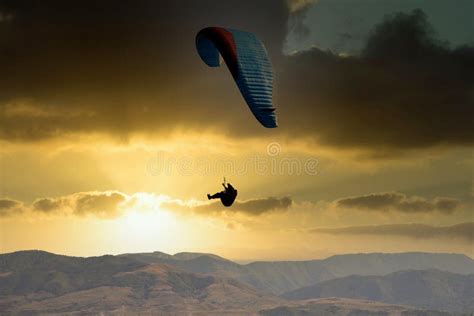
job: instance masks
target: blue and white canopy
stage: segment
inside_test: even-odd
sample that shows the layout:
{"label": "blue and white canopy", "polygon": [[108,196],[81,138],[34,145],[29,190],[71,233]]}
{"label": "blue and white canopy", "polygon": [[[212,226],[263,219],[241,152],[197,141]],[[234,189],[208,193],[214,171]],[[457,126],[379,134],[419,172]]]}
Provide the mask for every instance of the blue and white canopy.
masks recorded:
{"label": "blue and white canopy", "polygon": [[197,50],[202,60],[210,67],[218,67],[221,63],[221,55],[226,63],[241,93],[253,114],[256,118],[264,127],[271,128],[277,127],[277,119],[272,101],[273,79],[273,69],[264,46],[256,36],[252,33],[236,30],[217,27],[209,27],[201,30],[196,37],[196,44]]}

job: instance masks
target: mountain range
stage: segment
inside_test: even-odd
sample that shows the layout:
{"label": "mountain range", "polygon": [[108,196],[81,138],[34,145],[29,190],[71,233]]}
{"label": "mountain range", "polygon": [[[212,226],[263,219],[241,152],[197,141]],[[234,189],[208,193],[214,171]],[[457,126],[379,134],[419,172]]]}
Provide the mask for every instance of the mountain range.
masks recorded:
{"label": "mountain range", "polygon": [[258,289],[277,295],[303,287],[312,285],[318,282],[351,275],[383,275],[402,270],[420,270],[433,269],[462,274],[474,274],[474,260],[464,255],[458,254],[416,253],[418,252],[389,254],[381,253],[336,255],[323,260],[293,261],[262,261],[241,265],[213,254],[186,253],[179,253],[174,256],[159,252],[141,254],[125,254],[119,256],[130,258],[146,263],[164,263],[181,268],[186,271],[197,273],[211,273],[226,277],[231,277]]}
{"label": "mountain range", "polygon": [[466,256],[457,254],[411,253],[387,254],[383,253],[338,255],[323,260],[268,262],[255,262],[243,265],[212,254],[192,253],[180,253],[173,255],[160,252],[129,254],[83,258],[57,255],[41,251],[21,251],[0,255],[0,312],[33,314],[38,313],[97,313],[102,312],[180,314],[195,313],[210,314],[214,313],[284,315],[315,315],[326,314],[327,309],[334,311],[333,315],[345,315],[352,312],[406,315],[444,315],[450,313],[472,313],[474,309],[473,293],[474,281],[474,260]]}

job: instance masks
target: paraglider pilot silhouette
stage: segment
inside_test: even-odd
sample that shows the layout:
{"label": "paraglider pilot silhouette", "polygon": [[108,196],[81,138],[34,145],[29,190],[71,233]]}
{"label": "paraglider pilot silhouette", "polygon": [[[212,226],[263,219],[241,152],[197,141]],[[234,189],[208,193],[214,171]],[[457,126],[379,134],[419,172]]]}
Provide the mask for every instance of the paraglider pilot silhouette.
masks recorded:
{"label": "paraglider pilot silhouette", "polygon": [[230,183],[226,183],[226,181],[224,177],[224,181],[222,184],[225,190],[214,194],[214,195],[207,194],[208,199],[220,199],[223,205],[227,207],[231,206],[235,200],[237,195],[237,191]]}

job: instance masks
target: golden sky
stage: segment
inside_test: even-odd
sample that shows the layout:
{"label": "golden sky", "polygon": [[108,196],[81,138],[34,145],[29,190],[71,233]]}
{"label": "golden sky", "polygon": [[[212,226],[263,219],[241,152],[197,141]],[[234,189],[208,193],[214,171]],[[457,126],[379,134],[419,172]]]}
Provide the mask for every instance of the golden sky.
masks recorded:
{"label": "golden sky", "polygon": [[[211,252],[236,260],[323,258],[335,253],[423,251],[474,254],[473,240],[472,127],[472,50],[444,46],[429,36],[429,44],[412,43],[401,37],[385,41],[383,23],[359,56],[341,56],[315,48],[286,56],[281,52],[288,31],[294,32],[310,1],[285,2],[260,1],[241,19],[252,3],[208,1],[196,2],[145,1],[122,6],[105,0],[98,9],[91,4],[66,6],[60,1],[51,1],[42,8],[12,3],[0,7],[0,68],[5,69],[0,92],[0,253],[26,249],[39,249],[64,254],[84,256],[152,251],[176,252],[183,251]],[[255,31],[266,45],[275,68],[275,99],[280,127],[272,130],[263,129],[248,111],[227,69],[207,69],[194,50],[194,34],[205,25],[225,25]],[[230,209],[208,201],[205,194],[220,191],[223,176],[240,191],[236,202]],[[393,26],[416,22],[415,31],[430,18],[414,12],[385,21]],[[395,57],[387,53],[392,46],[405,45],[406,52]],[[409,50],[415,46],[425,53],[422,58]]]}

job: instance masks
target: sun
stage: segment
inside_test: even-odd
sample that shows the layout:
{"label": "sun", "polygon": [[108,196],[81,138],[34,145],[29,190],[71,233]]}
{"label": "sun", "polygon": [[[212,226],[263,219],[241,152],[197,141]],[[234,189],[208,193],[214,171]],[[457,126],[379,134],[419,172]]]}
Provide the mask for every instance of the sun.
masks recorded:
{"label": "sun", "polygon": [[165,249],[174,244],[173,240],[178,236],[181,226],[177,218],[172,213],[160,208],[160,203],[164,198],[146,193],[138,193],[133,195],[127,203],[125,203],[123,216],[115,219],[114,226],[114,235],[118,244],[119,242],[123,248],[127,245],[138,251],[153,251],[157,249]]}
{"label": "sun", "polygon": [[168,229],[175,224],[176,220],[174,216],[169,212],[161,208],[160,204],[167,198],[162,196],[158,196],[148,193],[137,193],[133,195],[123,218],[123,224],[130,230],[136,231],[136,233],[143,233],[149,230],[154,232],[158,229],[166,227]]}

